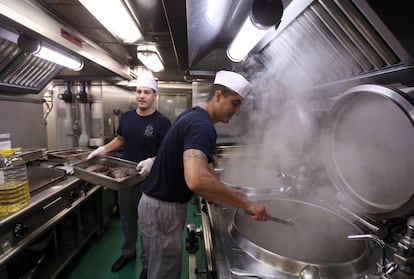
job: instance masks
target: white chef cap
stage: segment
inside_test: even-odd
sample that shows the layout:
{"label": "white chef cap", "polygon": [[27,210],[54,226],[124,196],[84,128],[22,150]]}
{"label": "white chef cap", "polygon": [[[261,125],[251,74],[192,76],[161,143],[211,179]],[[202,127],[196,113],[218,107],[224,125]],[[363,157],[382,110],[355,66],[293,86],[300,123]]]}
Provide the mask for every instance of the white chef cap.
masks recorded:
{"label": "white chef cap", "polygon": [[246,80],[243,76],[239,74],[234,72],[221,70],[221,71],[217,72],[215,77],[214,84],[217,84],[225,86],[230,89],[234,91],[243,97],[245,97],[249,93],[252,88],[252,84]]}
{"label": "white chef cap", "polygon": [[139,75],[137,79],[137,88],[140,87],[147,87],[151,88],[155,91],[157,91],[158,87],[157,86],[157,82],[153,77],[149,75],[143,74],[144,75]]}

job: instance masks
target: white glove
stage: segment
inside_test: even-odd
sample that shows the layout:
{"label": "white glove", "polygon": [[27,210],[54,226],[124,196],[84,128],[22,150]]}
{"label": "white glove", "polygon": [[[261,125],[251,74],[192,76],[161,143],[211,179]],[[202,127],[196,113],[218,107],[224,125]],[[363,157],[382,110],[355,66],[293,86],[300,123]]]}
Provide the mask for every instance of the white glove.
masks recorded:
{"label": "white glove", "polygon": [[140,161],[137,165],[136,170],[139,171],[139,174],[144,177],[148,175],[150,172],[154,161],[150,158],[147,158],[147,159]]}
{"label": "white glove", "polygon": [[108,153],[107,152],[104,147],[105,146],[101,146],[99,147],[88,155],[87,157],[87,161],[88,160],[94,157],[99,156],[104,156]]}

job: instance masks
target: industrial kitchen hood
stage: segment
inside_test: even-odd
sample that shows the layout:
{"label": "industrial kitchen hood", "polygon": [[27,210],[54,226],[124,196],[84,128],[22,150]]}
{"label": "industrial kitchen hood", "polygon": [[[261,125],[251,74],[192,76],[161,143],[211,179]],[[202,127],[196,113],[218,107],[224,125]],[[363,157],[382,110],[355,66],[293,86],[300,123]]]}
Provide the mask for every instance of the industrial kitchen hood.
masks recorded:
{"label": "industrial kitchen hood", "polygon": [[12,34],[0,28],[0,91],[15,93],[37,93],[63,68],[55,64],[34,56],[24,54],[14,42],[2,38]]}
{"label": "industrial kitchen hood", "polygon": [[317,1],[294,1],[285,9],[281,24],[277,30],[273,30],[256,48],[262,51],[255,57],[262,63],[264,68],[272,68],[276,67],[286,69],[280,75],[281,79],[296,79],[296,83],[301,83],[308,87],[315,87],[334,84],[365,83],[380,83],[384,84],[401,83],[412,84],[414,80],[414,44],[412,27],[406,23],[410,16],[409,1],[398,1],[390,5],[389,1],[375,0],[319,0]]}
{"label": "industrial kitchen hood", "polygon": [[[292,1],[283,1],[284,11],[281,23],[277,28],[269,32],[266,36],[253,50],[249,57],[242,63],[231,63],[226,56],[226,49],[234,36],[241,21],[249,12],[249,5],[254,1],[220,1],[220,13],[216,17],[214,23],[209,23],[205,16],[209,10],[208,1],[186,1],[185,7],[164,1],[165,8],[172,34],[175,47],[181,66],[185,68],[189,76],[214,74],[217,69],[228,68],[246,72],[249,76],[273,69],[276,77],[281,71],[281,78],[290,78],[294,76],[303,80],[303,84],[314,86],[353,80],[386,83],[405,82],[410,83],[414,76],[413,61],[414,52],[413,31],[409,24],[411,18],[409,1],[398,1],[390,5],[389,1],[379,0],[294,0]],[[179,33],[182,23],[172,20],[177,18],[186,18],[187,43],[183,44],[183,35]],[[275,68],[277,64],[285,66]]]}
{"label": "industrial kitchen hood", "polygon": [[[147,7],[140,1],[125,0],[129,5],[133,14],[141,24],[147,37],[165,49],[174,49],[162,53],[164,61],[170,67],[158,77],[164,81],[189,81],[200,78],[211,79],[218,70],[225,69],[235,70],[252,77],[266,71],[272,71],[279,80],[296,79],[296,83],[308,87],[317,87],[335,83],[348,82],[360,83],[367,82],[386,84],[399,83],[413,84],[414,78],[414,49],[413,28],[409,24],[411,17],[410,1],[396,1],[391,4],[385,0],[283,0],[284,11],[280,25],[269,32],[252,51],[245,61],[238,63],[231,62],[226,55],[227,48],[236,34],[245,17],[249,14],[253,0],[242,0],[216,1],[217,11],[212,21],[207,18],[210,0],[189,1],[185,0],[168,1],[158,0],[154,6]],[[108,42],[103,29],[91,26],[92,18],[76,0],[57,1],[37,0],[24,1],[0,0],[0,26],[17,35],[22,32],[34,35],[85,59],[85,68],[79,72],[70,72],[55,65],[47,65],[29,56],[21,55],[13,41],[3,37],[0,44],[9,50],[2,57],[12,58],[7,53],[13,53],[17,59],[1,65],[0,70],[27,63],[44,72],[43,81],[37,80],[37,85],[32,88],[23,83],[23,87],[34,92],[53,77],[78,79],[132,79],[136,76],[131,70],[138,65],[132,49],[136,51],[135,45],[127,45],[112,41]],[[2,86],[13,88],[22,88],[18,77],[1,80]],[[74,20],[75,14],[82,14],[82,20]],[[168,28],[159,23],[167,21]],[[37,76],[34,72],[25,76]],[[16,68],[15,72],[20,72],[21,68]],[[5,74],[0,71],[0,79]],[[157,21],[151,21],[149,15]]]}

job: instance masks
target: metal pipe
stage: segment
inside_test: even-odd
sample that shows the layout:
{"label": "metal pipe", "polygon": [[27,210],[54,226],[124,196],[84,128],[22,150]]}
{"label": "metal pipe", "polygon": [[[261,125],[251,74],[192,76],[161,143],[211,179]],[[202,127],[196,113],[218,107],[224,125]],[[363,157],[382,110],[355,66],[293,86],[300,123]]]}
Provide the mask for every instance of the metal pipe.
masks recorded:
{"label": "metal pipe", "polygon": [[339,205],[339,208],[344,211],[361,224],[372,232],[379,237],[384,238],[388,233],[388,231],[386,227],[378,227],[364,219],[348,209],[341,205]]}
{"label": "metal pipe", "polygon": [[65,81],[64,92],[63,94],[59,94],[59,99],[62,99],[65,103],[65,117],[63,121],[64,125],[64,130],[66,133],[65,138],[66,142],[63,145],[63,147],[67,147],[69,148],[74,147],[74,135],[72,111],[72,99],[71,84],[69,81]]}
{"label": "metal pipe", "polygon": [[196,268],[197,268],[196,259],[196,255],[192,253],[191,253],[188,255],[189,259],[189,273],[188,278],[191,279],[197,279]]}
{"label": "metal pipe", "polygon": [[385,243],[382,239],[375,235],[371,234],[363,234],[361,235],[350,235],[349,234],[348,239],[353,240],[373,240],[380,246],[381,250],[381,255],[380,262],[379,266],[381,274],[385,274],[386,270],[385,269]]}
{"label": "metal pipe", "polygon": [[81,122],[81,133],[79,137],[79,146],[82,147],[88,147],[89,143],[89,135],[87,130],[86,111],[87,96],[86,89],[86,84],[84,80],[80,85],[80,91],[78,95],[79,97],[80,118]]}

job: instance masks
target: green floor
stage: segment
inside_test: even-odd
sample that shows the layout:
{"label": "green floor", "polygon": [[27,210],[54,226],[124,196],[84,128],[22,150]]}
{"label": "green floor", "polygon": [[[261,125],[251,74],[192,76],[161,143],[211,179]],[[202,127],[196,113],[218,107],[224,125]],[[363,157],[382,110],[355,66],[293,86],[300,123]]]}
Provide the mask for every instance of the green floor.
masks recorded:
{"label": "green floor", "polygon": [[[120,250],[122,239],[122,232],[119,217],[113,216],[110,220],[103,234],[94,236],[86,246],[79,254],[73,262],[71,266],[66,267],[62,273],[59,279],[81,279],[85,278],[108,279],[116,278],[120,279],[127,278],[129,279],[138,278],[141,271],[141,263],[138,256],[135,262],[131,262],[119,272],[113,273],[110,268],[114,262],[120,255]],[[198,228],[201,224],[201,217],[196,216],[196,205],[189,203],[187,215],[187,223],[195,223]],[[182,279],[189,278],[188,257],[188,253],[184,250],[182,273]],[[204,269],[204,258],[201,249],[197,253],[197,267],[200,271]],[[140,254],[140,245],[137,243],[137,253]],[[184,238],[188,234],[184,232]],[[200,239],[200,244],[202,247],[202,242]],[[198,278],[202,278],[201,274]]]}

